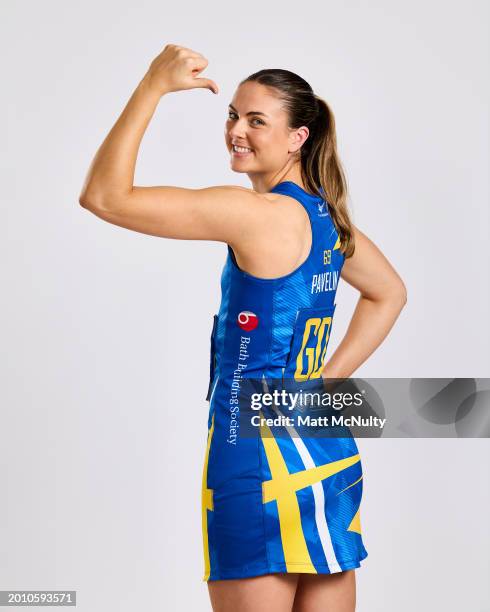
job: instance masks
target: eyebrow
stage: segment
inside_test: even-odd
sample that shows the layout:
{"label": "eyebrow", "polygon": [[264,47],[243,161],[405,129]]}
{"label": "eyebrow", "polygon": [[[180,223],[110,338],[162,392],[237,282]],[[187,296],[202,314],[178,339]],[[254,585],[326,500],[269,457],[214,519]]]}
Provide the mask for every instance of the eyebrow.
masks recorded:
{"label": "eyebrow", "polygon": [[[268,116],[264,113],[259,111],[248,111],[250,112],[246,113],[246,116],[253,115],[259,115],[267,117]],[[233,111],[238,112],[233,106],[232,104],[229,104],[229,109],[230,107]]]}

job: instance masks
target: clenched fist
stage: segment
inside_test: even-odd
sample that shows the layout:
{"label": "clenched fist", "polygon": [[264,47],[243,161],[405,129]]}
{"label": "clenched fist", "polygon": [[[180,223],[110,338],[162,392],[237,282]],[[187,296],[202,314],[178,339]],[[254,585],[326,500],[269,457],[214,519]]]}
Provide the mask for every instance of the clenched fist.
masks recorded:
{"label": "clenched fist", "polygon": [[218,93],[218,87],[215,82],[210,79],[197,76],[209,65],[207,59],[199,53],[184,47],[172,44],[167,44],[164,49],[152,62],[145,76],[145,78],[151,88],[155,90],[162,96],[164,93],[196,88],[208,88],[216,94]]}

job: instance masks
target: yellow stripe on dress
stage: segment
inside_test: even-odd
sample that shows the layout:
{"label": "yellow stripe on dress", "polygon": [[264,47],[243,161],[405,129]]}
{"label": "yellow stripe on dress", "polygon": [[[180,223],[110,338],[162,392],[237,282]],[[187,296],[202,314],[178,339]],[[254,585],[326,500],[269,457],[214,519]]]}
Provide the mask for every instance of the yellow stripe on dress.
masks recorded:
{"label": "yellow stripe on dress", "polygon": [[[276,499],[278,511],[281,537],[286,566],[288,571],[293,572],[295,567],[291,564],[300,562],[313,565],[308,550],[302,528],[299,504],[294,490],[287,486],[290,475],[277,443],[269,427],[261,420],[260,431],[272,479],[263,483],[263,503]],[[272,483],[278,485],[276,497],[271,497],[268,492]]]}
{"label": "yellow stripe on dress", "polygon": [[213,412],[211,424],[208,434],[203,471],[202,484],[202,522],[203,544],[205,567],[203,580],[208,580],[210,573],[210,569],[209,546],[208,535],[207,514],[208,510],[213,511],[213,491],[207,487],[207,475],[208,461],[211,442],[214,430],[214,414]]}
{"label": "yellow stripe on dress", "polygon": [[[277,442],[260,412],[261,420],[260,432],[272,478],[262,483],[263,504],[275,500],[277,504],[283,552],[288,571],[294,572],[298,562],[310,567],[311,573],[317,573],[310,557],[302,527],[299,503],[295,492],[312,485],[324,479],[336,474],[360,461],[359,454],[290,474]],[[352,532],[357,525],[355,516],[349,528]]]}

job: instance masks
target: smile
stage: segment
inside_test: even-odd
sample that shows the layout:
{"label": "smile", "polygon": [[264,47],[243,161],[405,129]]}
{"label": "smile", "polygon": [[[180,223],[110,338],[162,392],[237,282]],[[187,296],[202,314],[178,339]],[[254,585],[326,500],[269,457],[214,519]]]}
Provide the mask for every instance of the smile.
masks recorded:
{"label": "smile", "polygon": [[252,149],[247,147],[242,147],[234,145],[232,145],[232,152],[235,154],[241,155],[245,155],[251,153],[252,151]]}

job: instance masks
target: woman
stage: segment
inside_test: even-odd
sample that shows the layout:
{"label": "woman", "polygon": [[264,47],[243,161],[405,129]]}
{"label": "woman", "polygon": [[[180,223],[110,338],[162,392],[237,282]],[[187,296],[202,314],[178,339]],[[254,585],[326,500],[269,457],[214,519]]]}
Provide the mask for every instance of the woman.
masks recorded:
{"label": "woman", "polygon": [[[162,95],[203,86],[218,94],[216,82],[199,76],[209,63],[201,54],[177,45],[167,45],[153,62],[93,160],[79,200],[84,207],[106,221],[136,231],[168,238],[222,241],[228,245],[228,256],[222,275],[222,299],[219,313],[215,315],[211,341],[211,367],[208,396],[210,403],[208,438],[203,476],[202,509],[205,574],[214,611],[310,611],[350,612],[355,609],[355,569],[367,555],[362,541],[359,512],[362,489],[362,468],[354,439],[302,439],[294,435],[278,437],[265,423],[259,425],[258,438],[240,436],[236,389],[244,378],[311,380],[349,377],[384,340],[407,300],[404,284],[377,247],[351,223],[347,209],[345,179],[337,156],[334,118],[327,105],[302,78],[286,70],[262,70],[241,82],[230,105],[224,134],[232,170],[249,175],[253,189],[226,185],[193,190],[176,187],[140,187],[132,185],[140,141]],[[334,301],[339,276],[360,291],[360,297],[346,335],[326,365],[324,358],[335,306]]]}

